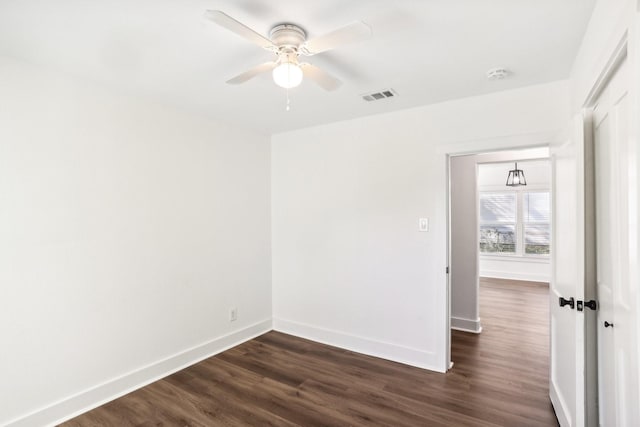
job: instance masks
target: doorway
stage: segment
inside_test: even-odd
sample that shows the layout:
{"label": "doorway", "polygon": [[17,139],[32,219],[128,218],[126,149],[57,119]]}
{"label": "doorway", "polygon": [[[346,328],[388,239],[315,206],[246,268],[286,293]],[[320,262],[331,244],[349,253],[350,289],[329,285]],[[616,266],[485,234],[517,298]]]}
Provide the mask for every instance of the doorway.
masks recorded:
{"label": "doorway", "polygon": [[[550,205],[551,175],[548,147],[501,151],[451,156],[449,163],[450,254],[451,346],[452,374],[463,374],[474,387],[487,387],[491,384],[503,386],[502,392],[514,397],[512,404],[518,406],[517,412],[524,418],[510,421],[515,425],[530,423],[534,419],[542,423],[554,423],[555,419],[548,397],[549,360],[548,283],[550,276]],[[505,186],[509,171],[515,168],[515,160],[527,178],[527,186],[513,188]]]}
{"label": "doorway", "polygon": [[[450,157],[449,173],[450,177],[449,200],[450,219],[449,234],[450,262],[450,320],[452,329],[474,333],[482,333],[479,302],[479,279],[480,275],[497,278],[548,282],[550,274],[549,260],[550,220],[549,210],[550,176],[547,147],[456,156]],[[510,187],[505,185],[509,171],[516,161],[527,163],[529,172],[529,182],[526,186]],[[542,206],[546,206],[545,216],[540,217]]]}

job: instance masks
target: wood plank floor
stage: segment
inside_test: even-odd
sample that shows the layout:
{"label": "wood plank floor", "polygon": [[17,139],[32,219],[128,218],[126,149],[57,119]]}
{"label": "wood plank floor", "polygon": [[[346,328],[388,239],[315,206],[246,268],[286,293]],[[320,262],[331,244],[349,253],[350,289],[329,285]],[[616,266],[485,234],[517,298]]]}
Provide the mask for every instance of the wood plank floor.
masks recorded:
{"label": "wood plank floor", "polygon": [[452,355],[455,365],[447,374],[439,374],[343,350],[275,332],[271,332],[190,367],[69,421],[64,426],[420,426],[558,426],[548,398],[548,288],[539,284],[490,279],[481,279],[481,316],[484,329],[481,335],[452,331]]}

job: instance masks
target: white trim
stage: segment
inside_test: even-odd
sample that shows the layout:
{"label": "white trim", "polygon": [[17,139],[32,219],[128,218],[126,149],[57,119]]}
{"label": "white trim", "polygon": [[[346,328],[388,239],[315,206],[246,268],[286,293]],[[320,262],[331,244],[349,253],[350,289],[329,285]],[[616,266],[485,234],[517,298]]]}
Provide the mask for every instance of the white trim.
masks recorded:
{"label": "white trim", "polygon": [[529,254],[521,255],[504,254],[494,253],[480,253],[480,260],[491,261],[497,261],[526,263],[543,264],[550,264],[551,260],[551,256]]}
{"label": "white trim", "polygon": [[478,334],[482,332],[482,328],[480,318],[474,320],[470,319],[460,318],[451,316],[451,329]]}
{"label": "white trim", "polygon": [[283,319],[273,318],[273,326],[274,330],[325,344],[360,353],[409,365],[438,372],[444,372],[435,352],[421,350],[350,334]]}
{"label": "white trim", "polygon": [[572,427],[571,413],[567,408],[567,406],[565,402],[561,395],[557,393],[557,388],[555,384],[552,379],[550,384],[549,391],[549,396],[553,406],[556,417],[560,426],[561,427]]}
{"label": "white trim", "polygon": [[529,148],[536,148],[550,146],[563,141],[564,129],[558,129],[547,131],[535,132],[483,138],[474,138],[466,140],[450,141],[444,141],[438,145],[437,152],[451,156],[465,155],[470,154],[484,154],[497,151],[505,151]]}
{"label": "white trim", "polygon": [[272,330],[272,319],[267,319],[178,353],[83,391],[8,422],[5,427],[49,426],[59,424],[74,417],[151,383],[198,362]]}
{"label": "white trim", "polygon": [[544,282],[548,283],[550,280],[550,275],[548,274],[522,273],[520,272],[489,270],[480,270],[480,277],[503,279],[514,280],[518,280],[534,282]]}
{"label": "white trim", "polygon": [[610,55],[593,84],[583,103],[583,108],[587,108],[592,107],[610,80],[617,68],[628,55],[628,30],[625,30]]}
{"label": "white trim", "polygon": [[[486,185],[478,186],[478,192],[519,192],[517,191],[526,192],[541,192],[550,191],[550,186],[542,184],[527,184],[526,188],[520,187],[507,187],[503,184],[504,185]],[[548,158],[544,160],[549,162],[550,166],[550,160]],[[525,163],[519,161],[517,163]]]}

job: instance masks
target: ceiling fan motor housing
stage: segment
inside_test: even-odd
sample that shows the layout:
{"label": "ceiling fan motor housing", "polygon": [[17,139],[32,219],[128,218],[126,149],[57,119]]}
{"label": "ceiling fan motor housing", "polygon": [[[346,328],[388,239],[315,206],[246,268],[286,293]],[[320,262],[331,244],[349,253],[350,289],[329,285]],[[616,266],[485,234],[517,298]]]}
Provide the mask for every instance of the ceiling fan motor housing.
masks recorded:
{"label": "ceiling fan motor housing", "polygon": [[301,28],[292,24],[282,24],[274,27],[270,33],[270,38],[274,45],[275,45],[280,49],[288,48],[297,50],[306,40],[306,32]]}

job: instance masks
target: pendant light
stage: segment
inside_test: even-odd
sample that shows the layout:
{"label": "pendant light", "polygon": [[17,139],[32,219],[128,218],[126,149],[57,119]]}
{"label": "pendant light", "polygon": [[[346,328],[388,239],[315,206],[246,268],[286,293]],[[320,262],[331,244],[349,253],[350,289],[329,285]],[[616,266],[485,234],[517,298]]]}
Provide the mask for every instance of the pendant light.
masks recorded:
{"label": "pendant light", "polygon": [[508,186],[514,187],[527,185],[523,170],[517,168],[517,163],[516,161],[514,170],[510,170],[508,176],[506,184]]}

